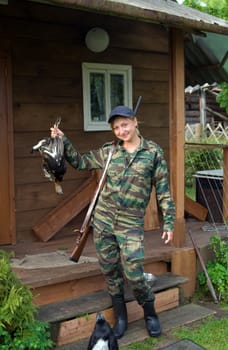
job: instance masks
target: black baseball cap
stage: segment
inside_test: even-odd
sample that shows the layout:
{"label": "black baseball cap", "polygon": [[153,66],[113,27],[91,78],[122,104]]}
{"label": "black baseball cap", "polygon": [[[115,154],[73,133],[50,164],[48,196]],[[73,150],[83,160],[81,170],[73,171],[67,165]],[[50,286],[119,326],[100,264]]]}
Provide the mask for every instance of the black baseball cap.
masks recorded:
{"label": "black baseball cap", "polygon": [[131,118],[135,117],[135,115],[134,111],[130,108],[129,107],[120,105],[120,106],[115,107],[111,112],[109,116],[108,123],[111,123],[115,117],[120,116],[122,117]]}

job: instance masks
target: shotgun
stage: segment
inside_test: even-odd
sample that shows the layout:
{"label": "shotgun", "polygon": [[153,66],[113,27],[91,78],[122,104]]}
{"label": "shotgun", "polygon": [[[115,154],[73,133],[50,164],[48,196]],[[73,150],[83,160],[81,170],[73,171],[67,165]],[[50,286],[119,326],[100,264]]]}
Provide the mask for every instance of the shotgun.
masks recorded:
{"label": "shotgun", "polygon": [[194,239],[193,239],[190,228],[189,230],[189,235],[193,244],[195,250],[198,258],[200,262],[202,268],[206,277],[207,284],[210,292],[213,298],[215,303],[218,303],[218,300],[213,286],[210,278],[206,269],[206,267],[203,260],[199,250]]}
{"label": "shotgun", "polygon": [[[98,198],[101,188],[103,187],[109,163],[111,159],[113,152],[115,148],[115,143],[113,143],[113,145],[110,151],[106,162],[105,167],[98,185],[93,198],[91,202],[84,220],[80,230],[74,230],[74,232],[78,232],[78,235],[76,239],[76,243],[74,248],[70,256],[70,260],[77,263],[81,255],[87,241],[88,236],[90,231],[90,225],[92,214]],[[139,96],[134,110],[134,115],[136,115],[143,96]]]}
{"label": "shotgun", "polygon": [[[77,238],[75,247],[72,252],[70,258],[70,260],[74,262],[78,262],[86,243],[90,229],[90,225],[92,214],[98,198],[101,189],[104,184],[105,179],[107,170],[114,150],[115,148],[115,143],[113,143],[106,162],[104,170],[100,179],[94,195],[87,211],[85,218],[81,227]],[[73,231],[77,232],[77,229]]]}
{"label": "shotgun", "polygon": [[[88,236],[90,231],[90,220],[89,220],[85,227],[82,226],[80,230],[79,229],[79,234],[76,240],[76,243],[74,248],[71,254],[70,259],[72,261],[76,263],[77,263],[81,255],[87,241]],[[77,232],[77,230],[74,230],[74,232]]]}

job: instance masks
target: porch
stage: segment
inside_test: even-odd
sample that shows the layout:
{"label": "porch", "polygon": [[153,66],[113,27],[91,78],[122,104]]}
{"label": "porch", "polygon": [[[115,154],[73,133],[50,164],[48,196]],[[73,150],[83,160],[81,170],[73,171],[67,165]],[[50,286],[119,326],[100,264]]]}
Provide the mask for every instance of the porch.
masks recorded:
{"label": "porch", "polygon": [[[13,246],[7,246],[1,247],[6,251],[13,251],[15,256],[12,262],[13,268],[20,280],[32,288],[35,303],[39,306],[38,318],[50,322],[52,326],[53,337],[59,346],[83,340],[88,337],[94,325],[95,316],[97,311],[102,311],[109,322],[113,323],[113,317],[111,303],[106,291],[106,286],[97,261],[91,233],[78,264],[70,261],[69,257],[75,241],[74,233],[57,234],[48,242],[26,242],[17,244]],[[153,286],[156,297],[156,308],[158,313],[175,309],[183,303],[183,298],[189,298],[193,295],[196,285],[196,275],[199,268],[195,253],[190,238],[186,235],[186,245],[182,248],[176,248],[171,245],[165,246],[161,240],[161,230],[145,231],[145,271],[151,273],[156,276],[157,280]],[[220,225],[218,230],[214,231],[212,223],[197,221],[191,217],[186,220],[186,230],[191,229],[192,235],[199,248],[205,262],[209,258],[208,243],[211,236],[217,234],[223,237],[227,234],[226,227]],[[142,309],[137,305],[126,284],[126,298],[130,324],[143,318]],[[35,263],[31,257],[38,256],[41,262]],[[45,266],[45,259],[47,259],[47,266]],[[48,254],[52,259],[48,259]],[[59,258],[55,258],[59,254]]]}
{"label": "porch", "polygon": [[[68,228],[68,234],[63,231],[55,236],[47,242],[36,241],[32,242],[23,242],[13,245],[2,246],[1,249],[13,253],[12,264],[14,270],[22,282],[30,286],[36,295],[35,302],[38,306],[53,302],[101,289],[105,289],[105,284],[97,260],[91,232],[89,235],[83,254],[78,263],[70,262],[69,257],[75,243],[75,234]],[[195,289],[195,280],[197,269],[195,252],[190,238],[187,233],[184,247],[178,249],[172,245],[166,246],[161,239],[162,229],[145,231],[145,271],[157,275],[170,272],[187,277],[190,281],[184,286],[186,298],[191,296]],[[217,234],[223,237],[227,235],[226,226],[218,224],[219,230],[213,228],[214,224],[207,222],[199,221],[191,217],[186,219],[186,233],[191,228],[192,235],[203,257],[205,264],[210,255],[207,249],[210,237]],[[83,285],[83,280],[89,278],[91,283],[87,287]],[[63,285],[62,292],[57,292],[59,285]],[[40,257],[40,263],[32,257]],[[47,259],[49,254],[52,259]],[[45,258],[47,262],[47,266],[45,266]]]}

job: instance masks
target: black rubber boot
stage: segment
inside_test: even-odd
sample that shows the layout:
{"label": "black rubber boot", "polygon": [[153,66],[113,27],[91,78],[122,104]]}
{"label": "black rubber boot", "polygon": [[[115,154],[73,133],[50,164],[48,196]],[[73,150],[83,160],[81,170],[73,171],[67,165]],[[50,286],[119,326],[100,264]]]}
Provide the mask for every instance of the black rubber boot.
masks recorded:
{"label": "black rubber boot", "polygon": [[145,302],[144,306],[143,304],[144,313],[144,317],[146,325],[146,327],[148,332],[151,337],[156,337],[160,335],[161,333],[161,328],[159,319],[155,311],[154,306],[154,302],[152,301],[150,302]]}
{"label": "black rubber boot", "polygon": [[113,307],[114,311],[115,319],[115,324],[113,328],[114,334],[117,339],[119,339],[123,336],[125,331],[126,331],[128,323],[127,316],[127,311],[123,295],[114,295],[116,296],[111,296],[112,300]]}

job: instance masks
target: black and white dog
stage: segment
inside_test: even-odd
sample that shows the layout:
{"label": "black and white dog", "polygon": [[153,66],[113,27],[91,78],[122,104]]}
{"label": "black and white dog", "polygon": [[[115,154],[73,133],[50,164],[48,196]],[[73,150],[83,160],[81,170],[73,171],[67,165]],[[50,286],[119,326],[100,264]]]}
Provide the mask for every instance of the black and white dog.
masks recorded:
{"label": "black and white dog", "polygon": [[99,313],[97,313],[95,326],[92,334],[90,338],[87,350],[117,350],[119,349],[117,340],[114,335],[113,331],[109,324],[103,315]]}

